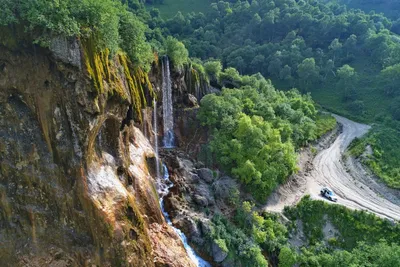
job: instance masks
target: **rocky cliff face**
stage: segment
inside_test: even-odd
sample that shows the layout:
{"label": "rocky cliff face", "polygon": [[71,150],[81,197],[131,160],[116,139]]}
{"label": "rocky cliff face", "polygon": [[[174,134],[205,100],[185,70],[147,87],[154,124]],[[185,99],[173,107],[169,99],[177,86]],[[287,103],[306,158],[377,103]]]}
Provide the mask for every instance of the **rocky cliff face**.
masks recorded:
{"label": "rocky cliff face", "polygon": [[192,266],[179,238],[165,222],[160,210],[151,167],[156,165],[154,152],[148,140],[131,121],[135,116],[134,111],[144,107],[145,100],[152,94],[144,79],[132,79],[133,73],[121,54],[108,62],[107,56],[92,54],[77,41],[55,40],[50,51],[36,47],[14,50],[0,46],[0,244],[1,263],[10,266],[141,266]]}

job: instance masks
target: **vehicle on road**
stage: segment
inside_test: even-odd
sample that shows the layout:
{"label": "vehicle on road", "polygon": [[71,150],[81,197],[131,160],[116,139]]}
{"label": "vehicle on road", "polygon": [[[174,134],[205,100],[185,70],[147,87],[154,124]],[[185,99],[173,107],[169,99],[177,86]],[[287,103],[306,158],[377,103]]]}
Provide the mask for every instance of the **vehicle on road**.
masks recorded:
{"label": "vehicle on road", "polygon": [[327,187],[325,187],[321,189],[321,195],[326,198],[334,202],[337,202],[337,198],[333,191],[329,188]]}

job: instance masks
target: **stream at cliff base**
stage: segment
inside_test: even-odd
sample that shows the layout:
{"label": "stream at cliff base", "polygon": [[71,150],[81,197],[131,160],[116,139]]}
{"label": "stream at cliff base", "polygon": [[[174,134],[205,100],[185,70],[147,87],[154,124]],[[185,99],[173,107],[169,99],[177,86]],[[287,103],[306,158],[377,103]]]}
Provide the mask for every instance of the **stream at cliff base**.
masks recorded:
{"label": "stream at cliff base", "polygon": [[184,233],[180,230],[174,227],[168,213],[164,210],[164,197],[168,195],[170,188],[174,186],[172,182],[169,178],[168,170],[165,164],[163,164],[163,171],[162,176],[157,177],[157,189],[160,199],[160,206],[163,214],[167,222],[174,230],[179,236],[190,259],[199,267],[212,267],[209,263],[199,257],[193,249],[187,242],[187,238]]}

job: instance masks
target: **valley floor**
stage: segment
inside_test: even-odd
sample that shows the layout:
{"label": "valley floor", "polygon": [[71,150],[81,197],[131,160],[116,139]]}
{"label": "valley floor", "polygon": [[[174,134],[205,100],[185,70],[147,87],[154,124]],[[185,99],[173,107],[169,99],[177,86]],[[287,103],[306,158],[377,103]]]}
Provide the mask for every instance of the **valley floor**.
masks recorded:
{"label": "valley floor", "polygon": [[[366,210],[384,218],[400,220],[400,200],[396,191],[388,189],[382,184],[377,182],[366,172],[353,164],[345,164],[343,161],[343,154],[349,145],[355,138],[363,136],[370,128],[368,125],[357,123],[340,116],[334,115],[340,125],[342,125],[342,130],[333,143],[326,148],[320,151],[312,161],[304,164],[298,174],[293,176],[285,185],[283,185],[274,192],[268,201],[265,209],[269,211],[282,211],[285,206],[291,206],[299,202],[302,197],[309,194],[313,199],[321,199],[320,190],[323,186],[328,186],[337,194],[338,198],[337,204],[345,206],[353,209]],[[310,158],[309,153],[301,156]]]}

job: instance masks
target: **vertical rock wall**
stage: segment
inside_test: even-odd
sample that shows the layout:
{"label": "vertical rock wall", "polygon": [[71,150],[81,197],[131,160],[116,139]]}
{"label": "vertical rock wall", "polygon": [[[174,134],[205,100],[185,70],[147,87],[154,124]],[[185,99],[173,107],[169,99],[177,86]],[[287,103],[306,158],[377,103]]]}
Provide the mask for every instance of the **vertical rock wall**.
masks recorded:
{"label": "vertical rock wall", "polygon": [[[149,166],[154,165],[154,153],[151,146],[140,130],[128,122],[133,118],[132,107],[142,106],[134,102],[138,98],[132,95],[134,86],[122,58],[117,57],[109,62],[102,61],[105,71],[97,81],[79,60],[92,56],[81,52],[81,45],[77,42],[59,40],[51,46],[54,52],[36,47],[10,50],[0,46],[0,244],[1,263],[7,266],[90,266],[94,264],[101,266],[152,266],[156,265],[181,266],[192,266],[179,239],[165,223],[161,213]],[[142,91],[144,98],[152,93]],[[99,57],[91,61],[98,65]]]}

